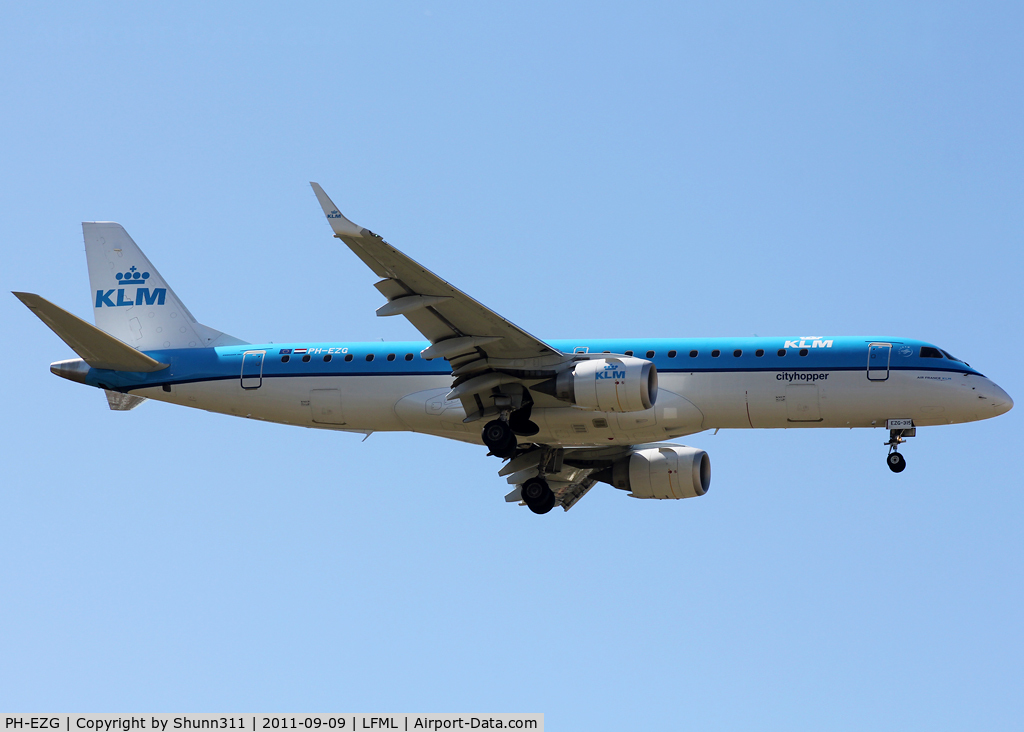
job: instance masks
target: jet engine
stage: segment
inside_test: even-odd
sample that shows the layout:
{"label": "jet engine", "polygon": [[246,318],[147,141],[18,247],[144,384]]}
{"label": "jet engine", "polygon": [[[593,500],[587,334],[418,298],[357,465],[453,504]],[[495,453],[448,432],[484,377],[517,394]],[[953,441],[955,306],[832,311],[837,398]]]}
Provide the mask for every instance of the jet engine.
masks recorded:
{"label": "jet engine", "polygon": [[662,445],[654,447],[633,450],[628,456],[616,461],[611,467],[590,476],[622,490],[630,490],[633,497],[655,499],[680,499],[705,495],[710,487],[711,469],[709,457],[705,451],[685,446]]}
{"label": "jet engine", "polygon": [[657,370],[652,362],[632,357],[607,357],[580,361],[571,368],[560,373],[555,377],[532,388],[585,409],[606,412],[634,412],[650,409],[656,401],[658,390]]}

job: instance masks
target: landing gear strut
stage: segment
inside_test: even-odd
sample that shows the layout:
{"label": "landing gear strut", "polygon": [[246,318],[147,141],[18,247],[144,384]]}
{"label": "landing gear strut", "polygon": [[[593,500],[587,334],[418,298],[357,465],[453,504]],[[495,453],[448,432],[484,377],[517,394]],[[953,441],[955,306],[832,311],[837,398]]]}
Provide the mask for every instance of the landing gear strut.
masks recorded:
{"label": "landing gear strut", "polygon": [[493,455],[503,458],[508,458],[514,455],[517,445],[517,439],[506,419],[497,419],[489,422],[483,427],[482,436],[483,441]]}
{"label": "landing gear strut", "polygon": [[537,477],[527,481],[522,485],[521,492],[521,497],[531,511],[537,514],[544,514],[550,511],[554,507],[556,500],[555,496],[544,479]]}
{"label": "landing gear strut", "polygon": [[890,429],[890,438],[889,442],[885,443],[890,448],[887,457],[887,464],[891,471],[895,473],[901,473],[906,467],[906,460],[898,451],[898,446],[905,441],[906,437],[914,436],[915,429]]}
{"label": "landing gear strut", "polygon": [[540,427],[530,420],[534,401],[528,390],[524,390],[524,395],[521,407],[510,414],[508,419],[509,425],[513,432],[517,435],[527,437],[535,435],[540,431]]}

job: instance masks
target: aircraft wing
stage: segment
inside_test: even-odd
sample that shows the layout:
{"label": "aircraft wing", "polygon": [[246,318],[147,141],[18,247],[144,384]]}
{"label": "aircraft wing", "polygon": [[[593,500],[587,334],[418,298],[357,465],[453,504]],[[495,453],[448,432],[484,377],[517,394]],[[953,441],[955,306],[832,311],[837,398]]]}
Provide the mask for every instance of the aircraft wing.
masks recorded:
{"label": "aircraft wing", "polygon": [[389,301],[376,311],[378,316],[404,315],[432,344],[421,353],[426,358],[445,357],[454,368],[481,359],[531,359],[540,357],[563,356],[560,352],[512,323],[431,272],[390,245],[378,235],[353,223],[343,216],[318,184],[310,183],[337,238],[341,239],[373,272],[384,279],[374,285]]}

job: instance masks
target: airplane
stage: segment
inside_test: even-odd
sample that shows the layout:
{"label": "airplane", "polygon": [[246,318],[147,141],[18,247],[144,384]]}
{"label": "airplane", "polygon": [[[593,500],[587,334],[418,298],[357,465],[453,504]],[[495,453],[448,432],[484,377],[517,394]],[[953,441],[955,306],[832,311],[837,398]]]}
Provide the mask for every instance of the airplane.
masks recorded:
{"label": "airplane", "polygon": [[595,485],[603,482],[640,499],[684,499],[708,493],[712,465],[706,451],[668,441],[710,430],[793,428],[881,428],[889,431],[887,463],[892,472],[903,472],[907,462],[898,448],[921,427],[968,422],[1002,415],[1014,406],[1009,394],[970,365],[932,344],[910,338],[813,336],[782,337],[540,340],[418,264],[373,232],[346,219],[317,183],[310,183],[334,233],[380,280],[374,285],[387,301],[375,312],[378,317],[404,316],[427,341],[251,344],[199,323],[119,223],[82,223],[94,306],[94,326],[33,293],[13,293],[80,357],[51,363],[50,370],[60,377],[105,390],[110,409],[127,411],[150,399],[230,415],[306,427],[358,433],[412,431],[485,446],[504,463],[498,472],[513,487],[505,499],[543,515],[559,505],[567,512]]}

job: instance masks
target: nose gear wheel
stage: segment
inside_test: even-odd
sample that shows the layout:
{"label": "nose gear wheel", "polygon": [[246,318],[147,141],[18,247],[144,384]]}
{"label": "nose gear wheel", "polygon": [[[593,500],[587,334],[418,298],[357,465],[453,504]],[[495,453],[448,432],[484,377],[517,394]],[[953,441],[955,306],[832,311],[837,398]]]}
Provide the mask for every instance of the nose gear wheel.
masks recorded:
{"label": "nose gear wheel", "polygon": [[887,456],[887,464],[890,470],[895,473],[903,472],[906,467],[906,460],[898,451],[899,445],[906,441],[906,437],[914,436],[917,431],[913,428],[908,429],[890,429],[890,440],[886,444],[889,448],[889,452]]}

